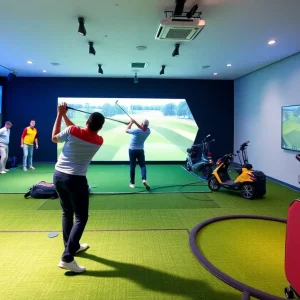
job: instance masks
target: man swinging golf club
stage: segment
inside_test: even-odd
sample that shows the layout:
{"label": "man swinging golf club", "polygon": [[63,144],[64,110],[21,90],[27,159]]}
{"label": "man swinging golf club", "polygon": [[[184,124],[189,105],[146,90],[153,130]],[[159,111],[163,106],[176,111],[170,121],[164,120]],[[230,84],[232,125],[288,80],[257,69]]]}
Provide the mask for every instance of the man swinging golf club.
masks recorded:
{"label": "man swinging golf club", "polygon": [[[146,139],[147,139],[151,132],[149,127],[149,120],[144,120],[141,125],[131,118],[130,122],[126,129],[126,132],[132,135],[129,146],[130,171],[130,187],[135,189],[135,175],[136,161],[138,161],[141,171],[142,180],[143,184],[147,190],[151,190],[146,180],[146,166],[145,162],[144,143]],[[134,123],[139,128],[131,129],[131,128]]]}
{"label": "man swinging golf club", "polygon": [[[80,273],[86,271],[85,267],[79,266],[73,258],[79,252],[89,248],[88,244],[80,244],[79,242],[83,233],[88,220],[89,200],[89,189],[86,175],[88,167],[93,157],[103,144],[103,138],[97,134],[101,129],[105,121],[104,116],[98,112],[92,113],[86,123],[86,128],[82,128],[74,124],[67,116],[67,104],[63,103],[58,106],[57,115],[53,128],[52,135],[52,141],[55,143],[64,143],[62,151],[55,166],[55,171],[53,177],[53,182],[59,195],[62,212],[63,240],[65,248],[58,266],[61,268]],[[61,124],[63,118],[68,128],[61,131]],[[75,214],[75,222],[73,225],[73,218]]]}

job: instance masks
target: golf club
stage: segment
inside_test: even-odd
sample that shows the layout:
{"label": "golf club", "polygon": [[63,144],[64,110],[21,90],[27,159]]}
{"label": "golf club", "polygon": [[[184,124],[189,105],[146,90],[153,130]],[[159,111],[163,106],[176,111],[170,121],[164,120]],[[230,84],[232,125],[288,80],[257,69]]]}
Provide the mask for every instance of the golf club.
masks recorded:
{"label": "golf club", "polygon": [[115,104],[118,105],[121,110],[131,119],[132,119],[128,113],[121,107],[118,103],[119,100],[116,100]]}
{"label": "golf club", "polygon": [[[128,122],[122,121],[111,118],[105,117],[105,119],[111,120],[117,122],[127,125],[130,123]],[[91,113],[77,109],[67,106],[67,109],[69,109],[77,111],[84,113],[91,114]]]}

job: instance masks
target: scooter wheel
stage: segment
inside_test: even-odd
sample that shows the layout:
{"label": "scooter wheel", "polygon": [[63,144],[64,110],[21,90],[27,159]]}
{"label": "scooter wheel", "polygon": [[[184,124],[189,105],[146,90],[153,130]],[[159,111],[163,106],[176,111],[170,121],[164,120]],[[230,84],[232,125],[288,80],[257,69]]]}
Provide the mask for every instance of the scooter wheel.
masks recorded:
{"label": "scooter wheel", "polygon": [[241,194],[243,198],[248,199],[253,199],[255,195],[255,187],[251,184],[247,184],[247,183],[243,185],[241,189]]}
{"label": "scooter wheel", "polygon": [[213,191],[218,191],[220,189],[220,185],[215,176],[213,176],[209,178],[208,183],[208,187]]}
{"label": "scooter wheel", "polygon": [[285,295],[287,299],[294,299],[294,293],[292,289],[290,288],[285,288],[284,293],[285,291]]}

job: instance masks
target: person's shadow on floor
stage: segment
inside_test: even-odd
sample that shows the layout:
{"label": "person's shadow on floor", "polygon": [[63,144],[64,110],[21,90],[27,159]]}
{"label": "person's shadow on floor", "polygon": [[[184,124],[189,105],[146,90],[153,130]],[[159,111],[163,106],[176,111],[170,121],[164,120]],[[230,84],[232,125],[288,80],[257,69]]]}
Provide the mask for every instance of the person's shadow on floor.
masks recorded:
{"label": "person's shadow on floor", "polygon": [[[80,273],[80,276],[106,277],[117,277],[126,278],[132,281],[146,289],[166,294],[181,295],[191,299],[201,299],[206,300],[210,299],[215,300],[240,300],[242,296],[238,291],[237,294],[231,293],[221,293],[214,290],[204,281],[188,279],[145,267],[133,264],[114,261],[99,257],[92,254],[82,253],[79,257],[90,259],[105,265],[115,268],[115,270],[96,271],[92,270],[88,270],[84,273]],[[78,273],[66,272],[65,275],[70,276],[79,275]]]}

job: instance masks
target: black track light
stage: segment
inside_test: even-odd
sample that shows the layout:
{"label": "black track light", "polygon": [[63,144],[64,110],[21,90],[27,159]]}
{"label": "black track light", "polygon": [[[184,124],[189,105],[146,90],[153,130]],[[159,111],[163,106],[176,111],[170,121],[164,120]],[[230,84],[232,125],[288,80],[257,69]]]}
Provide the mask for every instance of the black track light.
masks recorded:
{"label": "black track light", "polygon": [[192,18],[196,11],[197,11],[198,7],[197,3],[196,5],[194,5],[191,9],[186,15],[186,16],[188,19]]}
{"label": "black track light", "polygon": [[99,73],[103,74],[103,70],[100,63],[99,65],[98,63],[98,73]]}
{"label": "black track light", "polygon": [[79,26],[78,30],[78,34],[85,36],[86,36],[86,32],[87,34],[84,24],[85,22],[83,17],[78,17]]}
{"label": "black track light", "polygon": [[93,46],[94,43],[93,42],[89,42],[89,54],[96,55],[96,52]]}
{"label": "black track light", "polygon": [[134,82],[134,83],[138,83],[137,73],[135,73]]}
{"label": "black track light", "polygon": [[167,66],[163,65],[162,64],[162,68],[160,72],[160,75],[163,75],[164,73],[165,67]]}
{"label": "black track light", "polygon": [[173,58],[175,56],[179,56],[179,50],[180,44],[176,44],[175,47],[175,48],[172,54]]}
{"label": "black track light", "polygon": [[174,16],[178,16],[182,15],[184,7],[186,0],[177,0],[175,1],[176,3],[175,9],[173,14]]}

